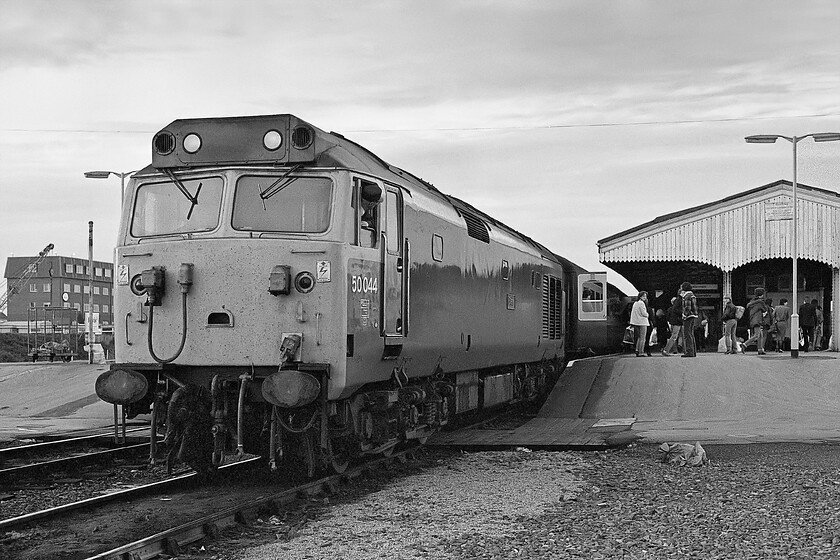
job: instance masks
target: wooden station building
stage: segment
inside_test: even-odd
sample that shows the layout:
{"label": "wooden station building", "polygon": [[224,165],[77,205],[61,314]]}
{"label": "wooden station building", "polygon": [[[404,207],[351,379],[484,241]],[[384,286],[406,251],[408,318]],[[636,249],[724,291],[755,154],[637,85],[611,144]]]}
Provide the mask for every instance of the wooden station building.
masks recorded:
{"label": "wooden station building", "polygon": [[[792,302],[793,212],[793,187],[790,181],[781,180],[716,201],[662,216],[599,241],[599,260],[623,276],[637,288],[648,291],[653,309],[667,309],[683,281],[690,281],[701,308],[709,320],[709,341],[717,341],[721,335],[720,319],[723,296],[730,295],[736,305],[746,305],[757,287],[763,287],[776,306],[785,297],[791,309],[799,307],[805,300],[817,299],[824,315],[824,349],[832,333],[840,329],[832,304],[837,298],[840,279],[840,193],[797,183],[798,303]],[[739,323],[739,334],[749,326],[743,318]],[[830,350],[838,349],[835,341]]]}

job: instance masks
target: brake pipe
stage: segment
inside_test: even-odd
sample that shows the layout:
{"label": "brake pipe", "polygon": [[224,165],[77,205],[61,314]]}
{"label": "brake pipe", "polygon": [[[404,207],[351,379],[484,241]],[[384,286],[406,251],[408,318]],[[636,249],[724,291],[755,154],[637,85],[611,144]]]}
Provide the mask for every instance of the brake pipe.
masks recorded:
{"label": "brake pipe", "polygon": [[244,373],[239,377],[240,381],[237,414],[237,456],[243,456],[245,452],[244,447],[244,430],[243,426],[244,422],[244,409],[246,390],[249,381],[253,378],[253,374]]}
{"label": "brake pipe", "polygon": [[182,331],[180,344],[177,350],[173,356],[166,359],[162,359],[157,356],[153,349],[153,326],[154,306],[149,306],[148,347],[151,357],[157,362],[161,364],[165,364],[173,362],[181,353],[185,346],[187,327],[187,293],[182,290]]}

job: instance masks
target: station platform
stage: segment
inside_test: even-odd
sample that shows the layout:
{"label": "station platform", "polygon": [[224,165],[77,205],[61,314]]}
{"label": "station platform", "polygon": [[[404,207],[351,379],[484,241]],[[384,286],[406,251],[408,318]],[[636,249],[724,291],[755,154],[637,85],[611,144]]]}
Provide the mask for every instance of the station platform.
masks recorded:
{"label": "station platform", "polygon": [[589,358],[571,362],[564,371],[536,418],[512,430],[471,429],[439,434],[430,439],[431,444],[464,447],[523,447],[547,449],[596,449],[622,445],[634,441],[650,443],[699,441],[703,444],[797,442],[840,442],[840,354],[827,352],[809,352],[794,360],[789,354],[744,354],[700,353],[696,358],[684,359],[679,356],[636,357],[632,354]]}
{"label": "station platform", "polygon": [[[635,440],[648,443],[700,441],[704,443],[840,442],[840,354],[829,352],[810,352],[792,360],[788,354],[744,355],[701,353],[695,358],[617,355],[576,360],[567,366],[536,418],[514,429],[474,429],[439,433],[429,439],[429,444],[469,447],[519,447],[563,449],[596,449],[622,445]],[[52,435],[78,435],[107,432],[113,428],[113,406],[98,399],[94,392],[95,379],[108,368],[108,364],[64,363],[0,363],[0,442]],[[148,419],[137,418],[129,425],[148,425]]]}
{"label": "station platform", "polygon": [[110,367],[106,364],[89,364],[85,362],[38,362],[0,363],[0,443],[8,441],[60,435],[81,435],[106,432],[113,429],[113,405],[99,400],[94,391],[96,378]]}

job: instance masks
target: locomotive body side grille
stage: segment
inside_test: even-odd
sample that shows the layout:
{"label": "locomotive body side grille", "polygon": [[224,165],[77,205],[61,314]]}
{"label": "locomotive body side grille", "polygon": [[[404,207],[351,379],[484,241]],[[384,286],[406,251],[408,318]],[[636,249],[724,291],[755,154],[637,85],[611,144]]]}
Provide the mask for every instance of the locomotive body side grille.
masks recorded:
{"label": "locomotive body side grille", "polygon": [[486,224],[478,217],[467,212],[461,211],[461,213],[465,221],[467,227],[467,231],[469,236],[489,244],[489,233]]}
{"label": "locomotive body side grille", "polygon": [[555,340],[561,338],[562,334],[561,330],[562,322],[562,292],[560,279],[554,276],[545,275],[543,279],[542,310],[542,336],[544,339]]}

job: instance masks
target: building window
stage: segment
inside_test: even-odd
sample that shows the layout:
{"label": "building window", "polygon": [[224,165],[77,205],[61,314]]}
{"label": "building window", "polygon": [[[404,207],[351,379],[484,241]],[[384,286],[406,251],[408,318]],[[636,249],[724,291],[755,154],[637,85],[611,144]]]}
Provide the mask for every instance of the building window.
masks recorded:
{"label": "building window", "polygon": [[65,272],[68,274],[72,274],[73,272],[73,265],[69,263],[65,264]]}
{"label": "building window", "polygon": [[80,285],[76,284],[78,285],[73,285],[73,292],[76,293],[81,293],[81,289]]}
{"label": "building window", "polygon": [[28,302],[30,303],[30,308],[34,308],[35,306],[35,302],[33,301]]}
{"label": "building window", "polygon": [[63,291],[66,292],[70,292],[71,290],[71,285],[68,283],[64,283],[63,286]]}
{"label": "building window", "polygon": [[81,310],[81,307],[79,303],[75,303],[74,305],[73,303],[73,308],[77,310],[77,311]]}
{"label": "building window", "polygon": [[31,284],[30,283],[29,288],[30,293],[37,293],[37,288],[35,284]]}
{"label": "building window", "polygon": [[50,302],[45,302],[42,304],[45,308],[50,306]]}
{"label": "building window", "polygon": [[46,282],[43,286],[43,292],[48,293],[52,292],[51,291],[51,284],[47,283]]}
{"label": "building window", "polygon": [[90,307],[88,303],[84,304],[84,310],[86,313],[90,311]]}
{"label": "building window", "polygon": [[93,307],[94,313],[98,313],[100,311],[100,307],[99,304],[94,304]]}
{"label": "building window", "polygon": [[106,279],[107,278],[111,278],[112,274],[111,269],[106,267],[104,271]]}
{"label": "building window", "polygon": [[98,295],[100,294],[100,290],[99,286],[94,286],[93,291],[94,289],[94,295]]}
{"label": "building window", "polygon": [[68,302],[64,302],[63,305],[64,308],[70,308],[71,304]]}
{"label": "building window", "polygon": [[109,313],[109,306],[107,305],[102,305],[102,312],[105,313]]}
{"label": "building window", "polygon": [[83,293],[85,294],[89,294],[90,292],[90,286],[88,285],[84,285],[83,288]]}
{"label": "building window", "polygon": [[102,295],[107,296],[109,295],[109,288],[107,287],[103,287],[102,290]]}
{"label": "building window", "polygon": [[95,267],[95,275],[100,277],[103,276],[103,269],[100,267]]}
{"label": "building window", "polygon": [[76,274],[82,274],[84,273],[84,269],[83,265],[76,265],[75,270],[76,268]]}

